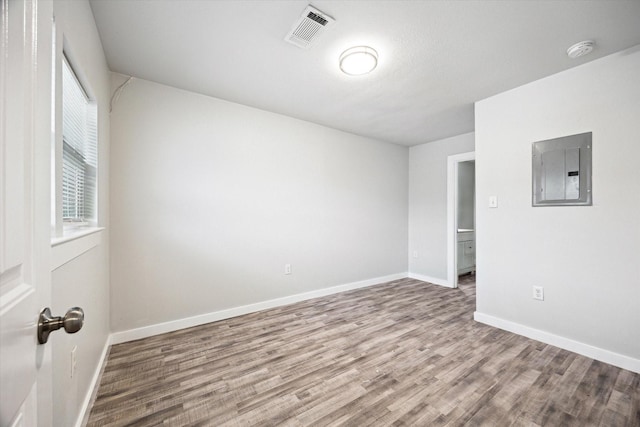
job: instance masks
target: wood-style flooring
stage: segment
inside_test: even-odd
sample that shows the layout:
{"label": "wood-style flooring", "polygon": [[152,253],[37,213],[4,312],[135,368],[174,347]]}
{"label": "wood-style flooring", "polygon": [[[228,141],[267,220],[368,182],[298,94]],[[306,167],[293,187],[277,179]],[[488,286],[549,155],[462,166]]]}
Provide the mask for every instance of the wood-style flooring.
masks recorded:
{"label": "wood-style flooring", "polygon": [[113,346],[89,417],[88,426],[402,426],[640,426],[640,375],[554,347],[472,321],[476,295],[472,276],[460,278],[460,289],[450,289],[410,279],[342,293]]}

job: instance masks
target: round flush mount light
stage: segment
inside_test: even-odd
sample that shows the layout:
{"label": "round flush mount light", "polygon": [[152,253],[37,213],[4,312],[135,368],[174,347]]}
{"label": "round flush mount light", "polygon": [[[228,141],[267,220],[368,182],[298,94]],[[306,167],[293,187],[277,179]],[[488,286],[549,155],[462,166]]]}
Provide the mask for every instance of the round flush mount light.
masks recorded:
{"label": "round flush mount light", "polygon": [[353,76],[363,75],[371,72],[376,68],[378,60],[378,53],[373,48],[365,46],[359,46],[348,49],[341,54],[339,62],[340,64],[340,69],[346,74]]}
{"label": "round flush mount light", "polygon": [[577,43],[573,45],[567,49],[567,53],[568,57],[574,59],[588,54],[593,51],[595,43],[589,40],[585,40],[587,41],[582,41]]}

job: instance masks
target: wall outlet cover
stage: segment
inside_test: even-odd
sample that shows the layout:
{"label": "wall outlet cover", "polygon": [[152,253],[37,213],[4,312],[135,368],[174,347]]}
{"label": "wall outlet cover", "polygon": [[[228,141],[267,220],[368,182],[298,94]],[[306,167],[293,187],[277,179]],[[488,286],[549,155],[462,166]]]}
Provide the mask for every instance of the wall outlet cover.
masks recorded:
{"label": "wall outlet cover", "polygon": [[76,356],[77,352],[77,346],[74,346],[71,352],[71,360],[70,377],[72,378],[74,377],[77,365],[77,360]]}
{"label": "wall outlet cover", "polygon": [[533,286],[533,297],[534,299],[543,301],[544,299],[544,292],[543,287],[539,286]]}

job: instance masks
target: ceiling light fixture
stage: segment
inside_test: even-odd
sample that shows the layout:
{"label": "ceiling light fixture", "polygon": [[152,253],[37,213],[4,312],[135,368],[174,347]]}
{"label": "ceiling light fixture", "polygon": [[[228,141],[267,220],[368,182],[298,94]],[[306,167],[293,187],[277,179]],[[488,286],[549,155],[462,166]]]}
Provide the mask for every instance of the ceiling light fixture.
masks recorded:
{"label": "ceiling light fixture", "polygon": [[593,51],[595,43],[589,40],[585,40],[587,41],[582,41],[577,43],[573,45],[567,49],[567,53],[568,57],[574,59],[588,54]]}
{"label": "ceiling light fixture", "polygon": [[365,46],[359,46],[348,49],[341,54],[339,62],[340,64],[340,69],[345,73],[352,76],[363,75],[372,71],[376,68],[378,60],[378,53],[373,48]]}

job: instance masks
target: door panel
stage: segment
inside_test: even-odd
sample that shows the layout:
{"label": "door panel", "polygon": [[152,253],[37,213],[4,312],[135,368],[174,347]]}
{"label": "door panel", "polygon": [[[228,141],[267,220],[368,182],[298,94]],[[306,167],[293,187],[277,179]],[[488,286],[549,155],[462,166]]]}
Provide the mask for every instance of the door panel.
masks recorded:
{"label": "door panel", "polygon": [[[50,280],[39,273],[47,260],[46,248],[50,239],[48,234],[35,233],[37,221],[49,221],[49,214],[38,210],[35,206],[42,206],[48,194],[41,192],[37,197],[42,200],[36,204],[36,186],[46,185],[50,178],[45,170],[36,170],[36,164],[43,164],[44,158],[36,158],[36,153],[44,153],[36,144],[46,144],[50,148],[51,34],[45,34],[51,27],[50,5],[44,10],[38,10],[37,0],[0,0],[1,7],[0,74],[0,346],[0,426],[30,426],[50,424],[46,419],[37,420],[38,402],[36,392],[47,391],[36,389],[39,368],[50,364],[50,358],[37,347],[36,326],[39,310],[38,304],[49,301],[48,287]],[[38,27],[45,30],[42,40],[37,37]]]}

